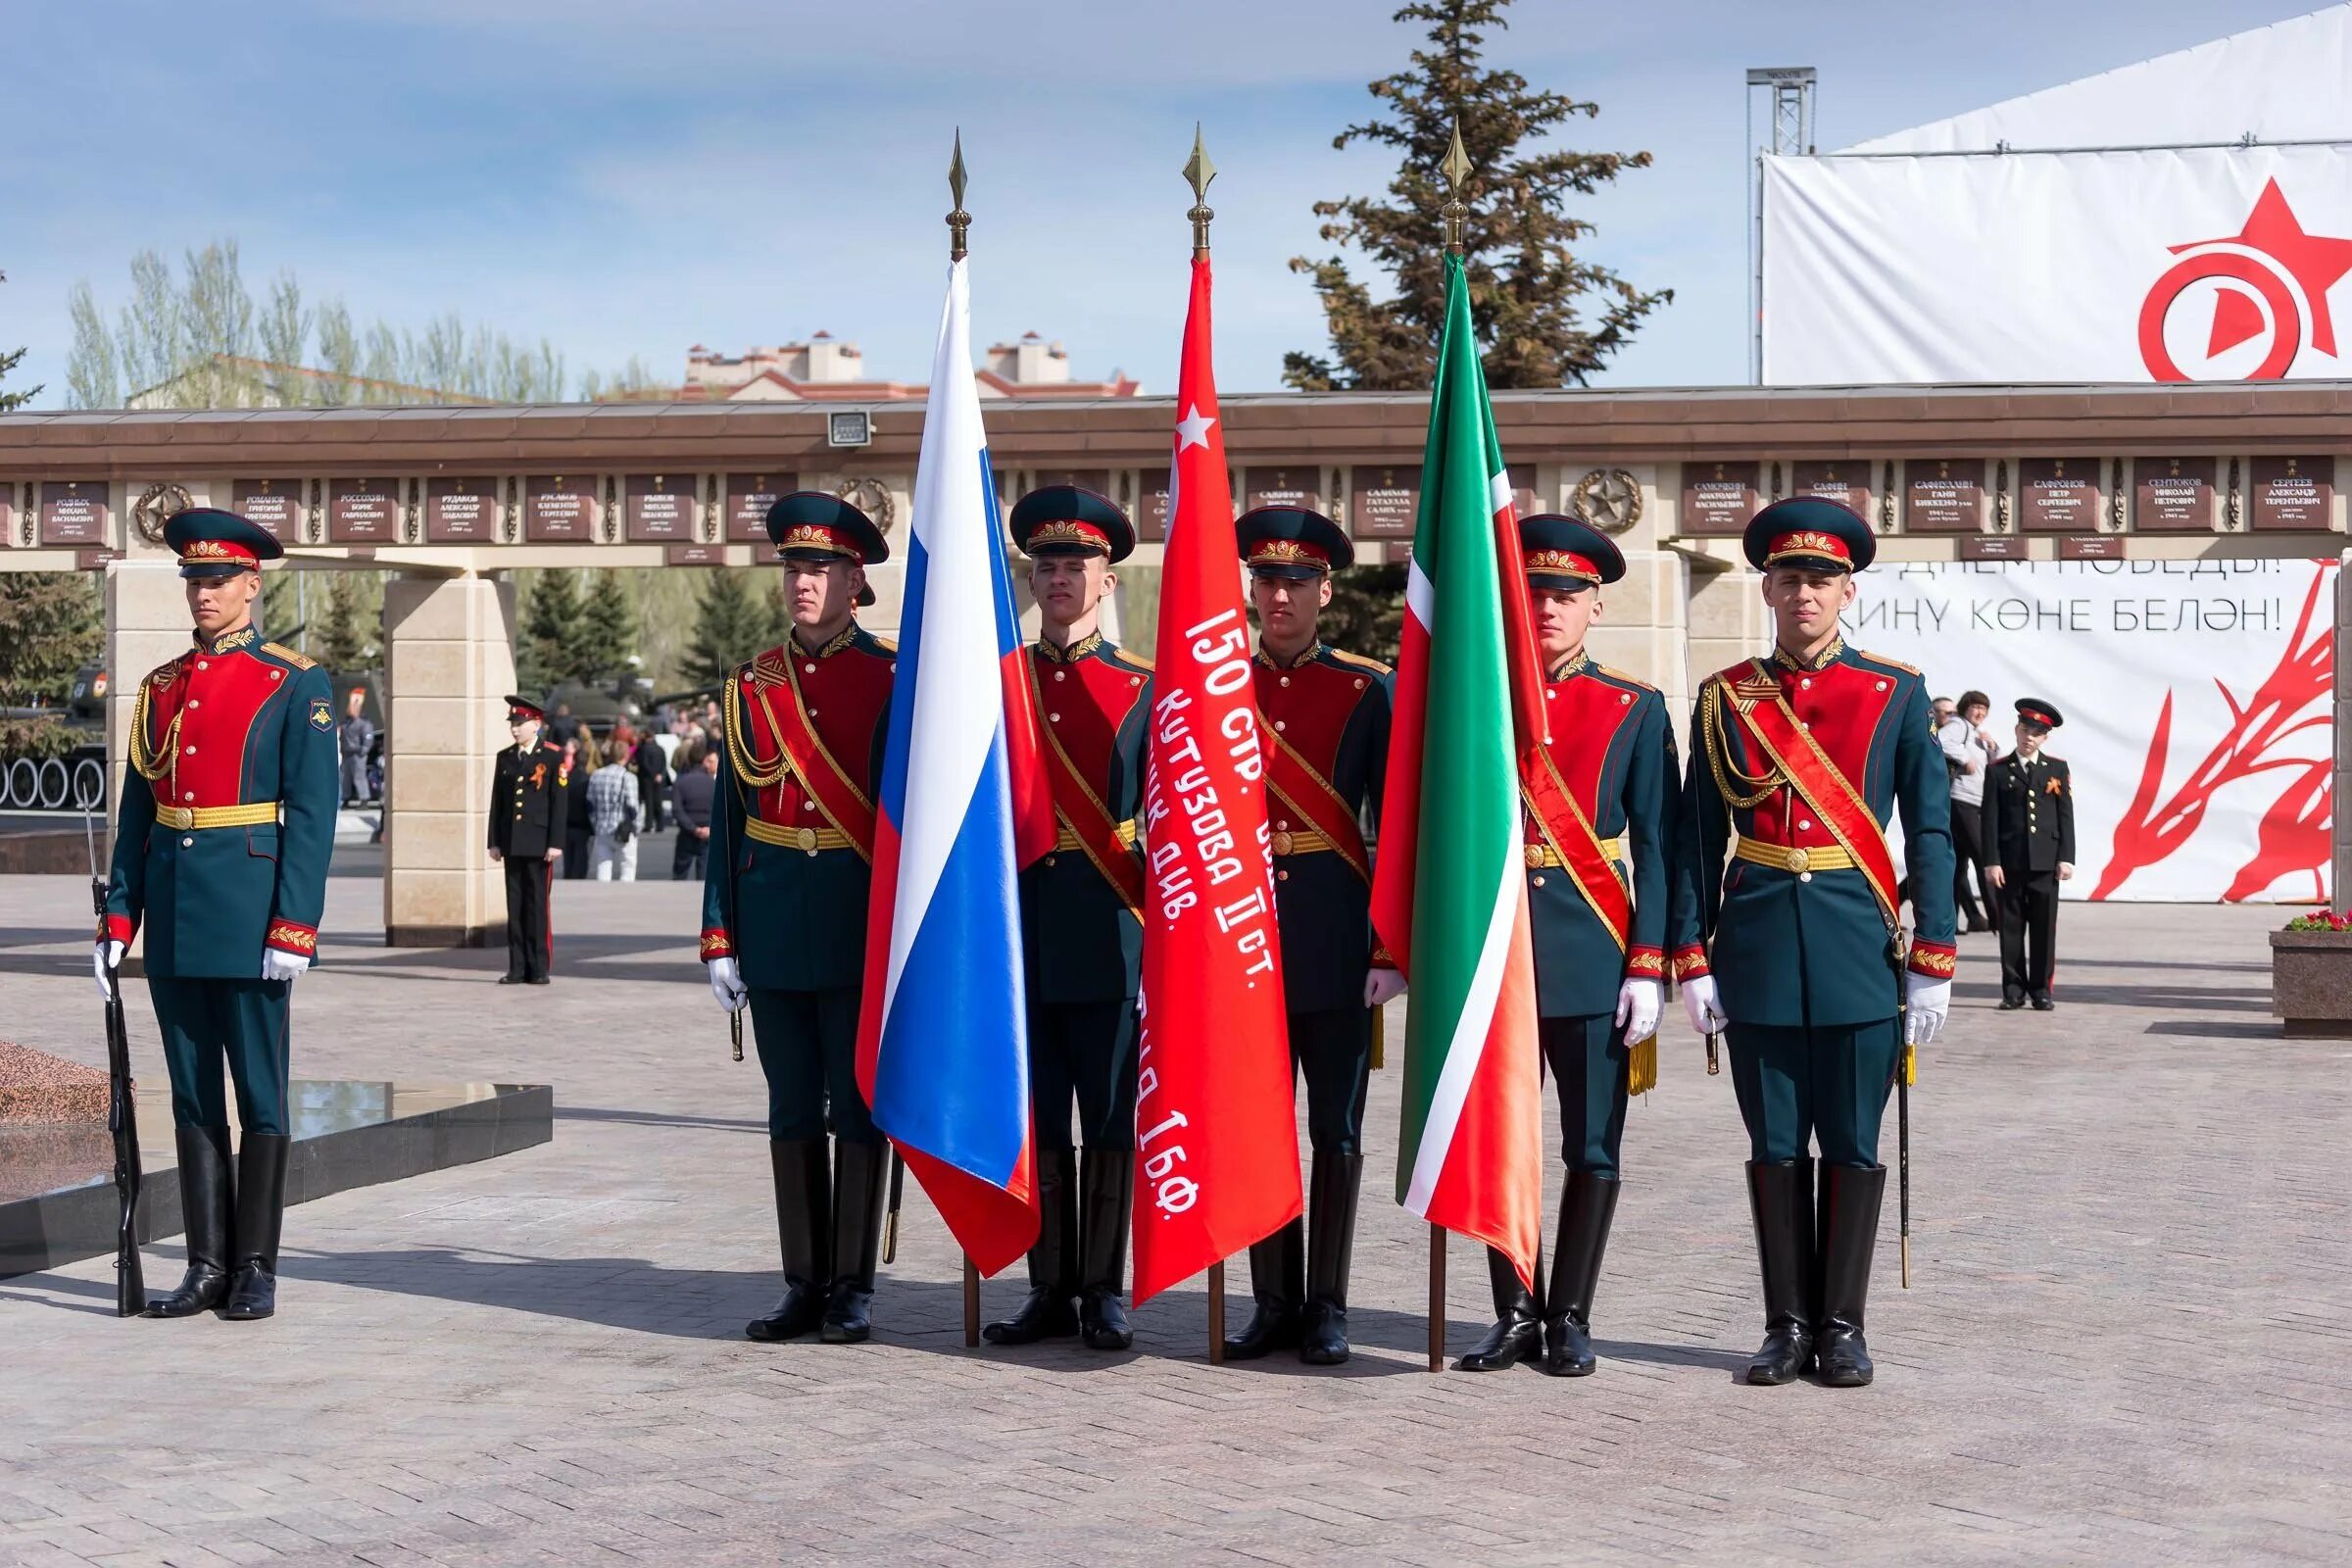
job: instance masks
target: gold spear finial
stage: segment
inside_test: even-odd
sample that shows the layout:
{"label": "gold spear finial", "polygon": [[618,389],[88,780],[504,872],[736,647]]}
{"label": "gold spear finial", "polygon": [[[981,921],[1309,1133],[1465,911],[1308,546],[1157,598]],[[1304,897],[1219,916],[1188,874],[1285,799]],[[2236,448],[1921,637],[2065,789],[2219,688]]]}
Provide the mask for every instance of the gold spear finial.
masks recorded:
{"label": "gold spear finial", "polygon": [[1448,254],[1459,256],[1465,253],[1468,207],[1462,199],[1462,190],[1472,168],[1463,147],[1457,119],[1453,126],[1449,150],[1441,168],[1449,184],[1449,197],[1442,208],[1446,248]]}
{"label": "gold spear finial", "polygon": [[945,219],[951,230],[951,261],[961,261],[967,256],[967,241],[971,216],[963,207],[966,185],[966,172],[960,149],[960,127],[956,132],[954,155],[948,176],[955,208]]}
{"label": "gold spear finial", "polygon": [[1206,154],[1200,126],[1197,122],[1195,146],[1183,172],[1195,194],[1196,203],[1189,213],[1193,225],[1195,259],[1205,258],[1209,252],[1208,229],[1214,213],[1206,204],[1206,192],[1217,172]]}

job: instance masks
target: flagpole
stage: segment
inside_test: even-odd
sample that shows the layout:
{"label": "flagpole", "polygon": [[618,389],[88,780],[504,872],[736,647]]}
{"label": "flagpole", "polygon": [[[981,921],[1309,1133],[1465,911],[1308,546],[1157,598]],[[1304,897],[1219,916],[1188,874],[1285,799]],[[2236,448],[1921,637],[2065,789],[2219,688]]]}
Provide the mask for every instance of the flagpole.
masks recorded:
{"label": "flagpole", "polygon": [[967,1348],[976,1348],[980,1345],[980,1302],[978,1266],[967,1251],[962,1257],[962,1299],[964,1344]]}

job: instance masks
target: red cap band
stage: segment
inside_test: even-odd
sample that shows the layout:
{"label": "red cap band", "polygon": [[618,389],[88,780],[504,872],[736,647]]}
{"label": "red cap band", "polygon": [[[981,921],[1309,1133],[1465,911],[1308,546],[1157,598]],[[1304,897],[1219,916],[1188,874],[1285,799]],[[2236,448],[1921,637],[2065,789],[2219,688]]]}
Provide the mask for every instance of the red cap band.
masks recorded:
{"label": "red cap band", "polygon": [[1844,541],[1835,534],[1815,529],[1805,529],[1775,536],[1771,541],[1766,557],[1767,565],[1790,558],[1813,558],[1833,560],[1850,567],[1852,560],[1851,553]]}

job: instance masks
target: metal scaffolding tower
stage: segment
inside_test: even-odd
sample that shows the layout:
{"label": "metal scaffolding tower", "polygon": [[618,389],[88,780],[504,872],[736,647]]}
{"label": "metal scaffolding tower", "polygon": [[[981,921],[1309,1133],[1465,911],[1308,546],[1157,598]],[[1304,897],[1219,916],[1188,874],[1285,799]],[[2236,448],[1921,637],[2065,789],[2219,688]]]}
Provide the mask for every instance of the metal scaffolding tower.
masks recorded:
{"label": "metal scaffolding tower", "polygon": [[[1750,68],[1746,73],[1746,155],[1750,163],[1748,235],[1751,383],[1762,384],[1762,160],[1764,156],[1811,156],[1815,151],[1814,118],[1817,72],[1813,67]],[[1760,145],[1757,138],[1758,97],[1764,98],[1764,122],[1770,140]]]}

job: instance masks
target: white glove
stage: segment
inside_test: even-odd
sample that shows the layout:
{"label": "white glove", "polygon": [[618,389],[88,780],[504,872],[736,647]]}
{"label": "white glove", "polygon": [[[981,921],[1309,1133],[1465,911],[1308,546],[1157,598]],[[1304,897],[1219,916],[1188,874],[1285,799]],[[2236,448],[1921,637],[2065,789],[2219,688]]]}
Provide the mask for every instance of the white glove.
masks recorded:
{"label": "white glove", "polygon": [[1380,1006],[1403,994],[1407,988],[1402,973],[1393,968],[1375,966],[1368,971],[1364,991],[1364,1004],[1367,1008]]}
{"label": "white glove", "polygon": [[1905,1045],[1923,1046],[1931,1043],[1937,1037],[1947,1018],[1950,1003],[1951,982],[1905,971]]}
{"label": "white glove", "polygon": [[707,961],[710,984],[714,997],[729,1013],[741,1010],[748,1003],[748,991],[741,979],[737,962],[733,957],[719,956]]}
{"label": "white glove", "polygon": [[1719,998],[1715,979],[1710,975],[1693,976],[1682,982],[1681,992],[1687,1015],[1694,1031],[1702,1035],[1721,1032],[1727,1028],[1730,1020]]}
{"label": "white glove", "polygon": [[273,948],[264,948],[262,977],[267,981],[292,982],[312,964],[310,957]]}
{"label": "white glove", "polygon": [[94,969],[98,988],[103,1000],[111,1003],[116,997],[109,978],[110,969],[119,967],[126,950],[124,944],[119,941],[103,940],[96,943],[94,950]]}
{"label": "white glove", "polygon": [[1661,981],[1641,977],[1625,979],[1621,987],[1615,1021],[1624,1029],[1624,1039],[1630,1047],[1655,1036],[1662,1011],[1663,990]]}

